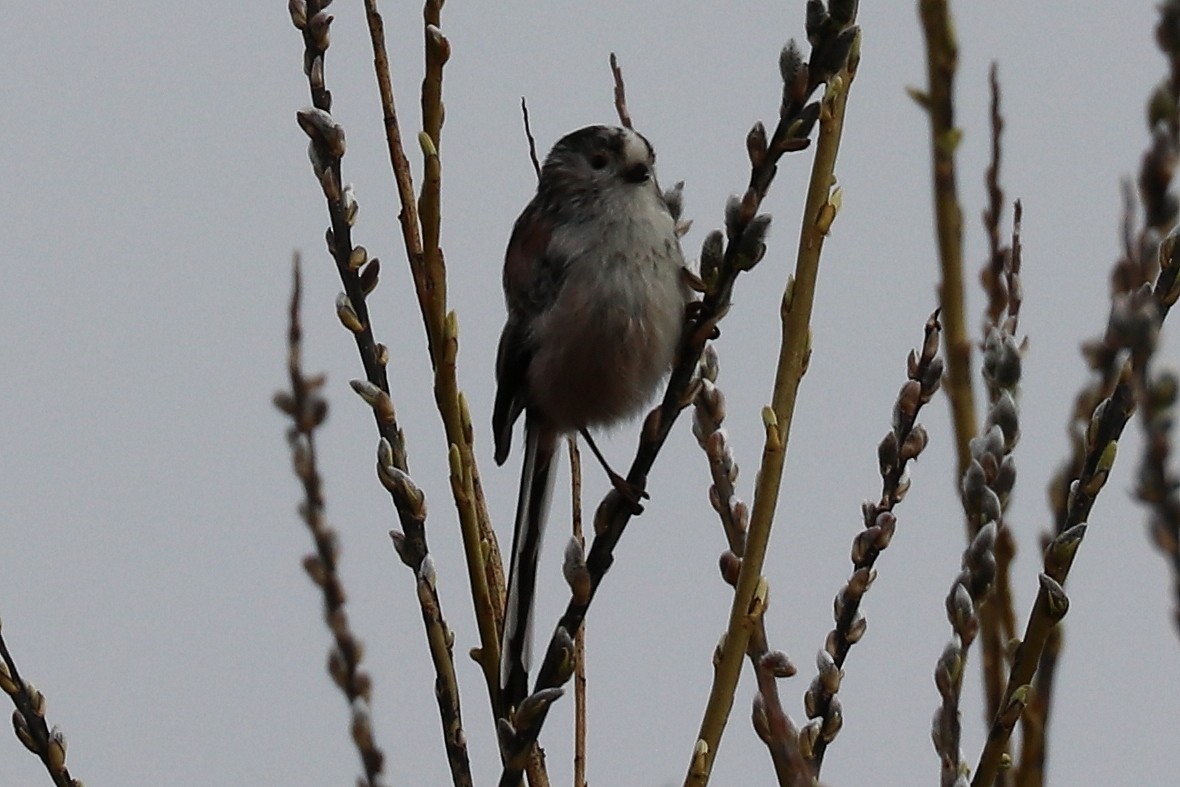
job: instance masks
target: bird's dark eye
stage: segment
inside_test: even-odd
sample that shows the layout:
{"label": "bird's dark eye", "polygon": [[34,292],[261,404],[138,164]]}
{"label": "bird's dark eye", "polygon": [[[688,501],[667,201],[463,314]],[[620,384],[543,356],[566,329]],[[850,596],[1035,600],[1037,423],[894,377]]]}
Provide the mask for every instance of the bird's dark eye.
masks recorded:
{"label": "bird's dark eye", "polygon": [[609,162],[608,156],[602,152],[595,152],[590,159],[590,165],[595,170],[601,170],[605,168]]}

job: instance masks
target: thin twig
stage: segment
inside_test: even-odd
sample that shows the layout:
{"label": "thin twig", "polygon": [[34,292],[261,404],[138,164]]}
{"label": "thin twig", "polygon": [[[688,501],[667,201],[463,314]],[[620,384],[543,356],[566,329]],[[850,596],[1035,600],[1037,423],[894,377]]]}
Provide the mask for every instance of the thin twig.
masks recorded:
{"label": "thin twig", "polygon": [[[989,245],[989,258],[982,268],[980,278],[989,299],[983,321],[983,344],[995,330],[1011,337],[1015,331],[1021,300],[1019,269],[1019,202],[1013,228],[1012,247],[1001,242],[1001,215],[1004,205],[1004,194],[1000,180],[1002,153],[1001,138],[1004,122],[1001,112],[1001,95],[997,65],[993,63],[989,72],[991,133],[991,161],[984,177],[989,203],[983,214],[983,222]],[[998,524],[993,553],[997,563],[991,598],[979,607],[981,669],[984,691],[984,720],[989,722],[997,713],[1004,688],[1006,643],[1014,636],[1015,615],[1010,584],[1010,564],[1016,553],[1016,544],[1010,528],[1001,520]],[[989,405],[995,408],[1002,388],[988,385]]]}
{"label": "thin twig", "polygon": [[1019,759],[1013,778],[1014,787],[1043,787],[1048,750],[1048,730],[1051,717],[1049,711],[1054,688],[1059,655],[1063,645],[1063,634],[1061,625],[1051,630],[1045,643],[1039,665],[1034,679],[1032,695],[1021,718],[1021,746]]}
{"label": "thin twig", "polygon": [[819,656],[817,673],[804,696],[804,706],[811,721],[800,730],[804,756],[810,761],[812,775],[818,778],[827,747],[838,733],[842,723],[842,710],[837,696],[846,659],[853,645],[861,640],[867,625],[861,610],[862,600],[874,581],[877,560],[891,542],[897,526],[895,507],[904,499],[910,487],[909,462],[917,460],[928,443],[927,431],[916,419],[922,407],[929,402],[941,386],[944,364],[938,353],[941,337],[941,326],[937,311],[926,320],[921,350],[911,350],[907,360],[907,376],[893,406],[892,427],[879,444],[877,451],[882,490],[877,502],[867,501],[862,508],[863,529],[853,538],[850,558],[853,565],[851,576],[838,593],[834,610],[835,626],[828,634]]}
{"label": "thin twig", "polygon": [[[724,394],[715,383],[719,371],[717,354],[714,344],[710,343],[701,357],[700,369],[701,385],[694,399],[693,433],[707,458],[712,482],[708,491],[709,500],[718,517],[727,541],[728,549],[734,559],[740,559],[744,554],[749,521],[748,505],[739,499],[734,486],[738,475],[738,468],[729,445],[728,436],[722,428],[726,414]],[[728,561],[729,557],[723,554],[722,561]],[[736,570],[731,578],[736,582]]]}
{"label": "thin twig", "polygon": [[1132,292],[1115,294],[1102,346],[1114,357],[1121,359],[1119,379],[1111,395],[1096,406],[1085,430],[1085,457],[1080,475],[1070,484],[1063,531],[1052,540],[1046,550],[1039,592],[1020,645],[1015,652],[1002,702],[976,769],[973,787],[992,787],[1001,766],[1008,739],[1029,698],[1030,684],[1044,655],[1057,656],[1046,649],[1054,629],[1069,609],[1063,587],[1077,551],[1082,542],[1093,503],[1106,482],[1117,455],[1117,443],[1141,396],[1161,325],[1180,294],[1180,262],[1175,234],[1160,245],[1157,262],[1159,273],[1154,286],[1145,285]]}
{"label": "thin twig", "polygon": [[[1150,527],[1155,543],[1172,561],[1178,605],[1174,613],[1174,621],[1180,624],[1180,493],[1180,478],[1168,468],[1174,411],[1179,383],[1174,373],[1153,374],[1151,366],[1156,348],[1158,327],[1148,330],[1142,335],[1143,347],[1138,356],[1132,350],[1132,357],[1137,359],[1134,378],[1136,394],[1142,413],[1141,422],[1146,438],[1136,489],[1137,496],[1150,508]],[[1158,260],[1161,272],[1154,289],[1154,302],[1159,305],[1159,318],[1161,322],[1176,299],[1177,271],[1180,266],[1180,243],[1176,229],[1159,245]]]}
{"label": "thin twig", "polygon": [[[962,213],[957,194],[955,156],[961,133],[954,123],[953,85],[957,66],[958,52],[947,0],[919,0],[919,8],[926,45],[928,85],[927,92],[913,96],[925,108],[930,119],[933,197],[942,281],[939,288],[942,321],[945,328],[947,379],[946,389],[953,417],[958,468],[955,477],[962,478],[970,462],[969,441],[977,432],[974,400],[972,391],[971,346],[967,331],[962,259]],[[969,529],[968,539],[976,533]]]}
{"label": "thin twig", "polygon": [[[332,224],[326,240],[344,288],[336,303],[338,318],[354,335],[366,374],[365,379],[352,381],[352,387],[372,409],[378,430],[378,477],[389,492],[403,530],[391,534],[400,559],[414,571],[420,606],[437,675],[436,692],[453,779],[457,785],[470,783],[453,661],[448,642],[450,636],[438,608],[433,569],[426,544],[424,497],[410,479],[404,439],[397,421],[386,372],[389,350],[375,341],[366,299],[378,283],[379,260],[369,258],[364,247],[354,244],[352,230],[359,209],[349,187],[344,186],[341,167],[346,144],[343,129],[331,115],[331,94],[324,84],[324,60],[330,39],[328,33],[332,19],[322,0],[296,1],[290,4],[292,22],[302,31],[305,46],[304,65],[314,106],[296,114],[301,126],[310,139],[312,164],[324,194]],[[449,404],[448,434],[472,434],[464,400],[454,384],[454,359],[458,348],[454,320],[423,303],[436,375],[436,400]],[[451,463],[471,471],[462,473],[456,498],[462,520],[470,523],[473,532],[483,505],[472,461]],[[441,70],[450,46],[430,23],[426,24],[428,79],[441,82]],[[371,736],[367,715],[354,708],[353,736],[359,746]],[[437,188],[437,143],[425,146],[436,153],[427,163],[427,191]],[[390,86],[383,47],[375,57],[383,98]],[[493,642],[497,640],[495,606],[487,600],[483,617]],[[469,572],[483,580],[482,548],[472,547],[480,559],[469,563]],[[371,36],[380,38],[380,16],[369,2]],[[351,676],[332,673],[345,691],[360,692]],[[421,249],[417,223],[403,224],[409,245],[411,233]],[[470,455],[470,441],[453,439],[459,453]],[[443,277],[440,250],[429,272]],[[437,222],[422,224],[437,239]],[[338,644],[348,666],[346,642]],[[321,547],[319,559],[323,563],[328,546]],[[373,764],[366,760],[366,772],[373,771]],[[432,90],[431,85],[424,85],[424,95]],[[489,552],[495,553],[493,536]],[[498,655],[494,644],[491,659]]]}
{"label": "thin twig", "polygon": [[[960,483],[962,507],[976,534],[964,552],[959,573],[946,599],[946,611],[954,636],[939,659],[935,671],[935,682],[942,700],[933,726],[933,741],[940,760],[940,774],[942,787],[958,787],[967,769],[962,755],[960,704],[965,665],[972,645],[985,622],[982,612],[991,608],[991,635],[998,640],[1002,619],[991,595],[1000,569],[997,554],[999,535],[1007,530],[1003,516],[1016,479],[1016,465],[1012,454],[1020,435],[1018,399],[1022,368],[1022,347],[1017,344],[1014,334],[1018,321],[1011,309],[1019,310],[1020,298],[1006,299],[998,315],[999,324],[994,324],[990,313],[985,319],[986,336],[983,343],[982,370],[989,396],[989,408],[981,433],[970,441],[971,462]],[[999,273],[1004,291],[1020,291],[1019,265],[1006,249],[999,249],[1003,267]],[[998,649],[991,664],[985,664],[997,673],[1003,691],[1004,663]]]}
{"label": "thin twig", "polygon": [[811,787],[814,783],[810,775],[810,769],[801,749],[799,732],[783,707],[778,686],[779,679],[791,677],[798,672],[785,653],[770,648],[765,625],[765,615],[760,615],[747,645],[747,656],[752,664],[758,689],[753,701],[752,720],[756,732],[767,747],[779,787]]}
{"label": "thin twig", "polygon": [[455,787],[472,787],[473,783],[459,706],[459,690],[453,655],[454,635],[443,619],[432,558],[428,555],[416,577],[416,588],[432,660],[437,676],[435,684],[436,698],[443,724],[444,743]]}
{"label": "thin twig", "polygon": [[521,102],[521,107],[524,129],[528,143],[529,154],[531,163],[539,180],[541,173],[541,166],[538,158],[535,139],[531,130],[529,114],[526,100],[522,95]]}
{"label": "thin twig", "polygon": [[307,379],[302,372],[300,310],[302,289],[299,259],[297,255],[293,267],[293,282],[289,310],[288,339],[288,371],[290,390],[276,393],[274,404],[291,418],[287,436],[291,448],[294,472],[302,484],[304,498],[299,507],[300,515],[313,536],[315,551],[303,559],[304,568],[322,593],[324,619],[333,637],[333,644],[329,652],[329,674],[348,702],[352,715],[352,736],[364,769],[363,784],[376,787],[382,783],[384,755],[373,739],[370,714],[371,678],[361,667],[363,645],[351,630],[345,607],[346,595],[338,573],[338,539],[335,530],[327,524],[321,478],[316,463],[315,431],[326,418],[328,407],[319,392],[326,379],[321,375]]}
{"label": "thin twig", "polygon": [[[840,206],[840,191],[833,188],[835,167],[849,91],[859,63],[859,30],[854,24],[855,3],[840,7],[851,15],[841,20],[826,13],[808,17],[808,37],[812,44],[810,62],[804,66],[792,41],[779,59],[784,78],[784,98],[779,126],[771,137],[769,152],[778,149],[797,110],[802,112],[805,99],[822,81],[826,88],[819,105],[817,143],[804,210],[794,276],[788,280],[782,304],[782,336],[771,405],[763,410],[765,437],[746,546],[720,654],[714,661],[714,677],[684,784],[699,787],[707,783],[732,704],[751,630],[750,623],[765,605],[767,588],[762,571],[780,487],[799,386],[809,361],[811,349],[810,322],[823,243]],[[756,210],[774,173],[774,157],[762,158],[764,134],[759,124],[746,139],[752,165],[751,182],[740,206],[745,213]]]}
{"label": "thin twig", "polygon": [[940,760],[940,787],[961,787],[966,769],[962,758],[960,699],[968,652],[981,624],[976,610],[991,588],[996,569],[994,551],[996,523],[990,522],[981,528],[962,556],[962,568],[945,600],[945,607],[954,635],[938,659],[934,673],[936,687],[942,700],[935,713],[932,729],[932,739]]}
{"label": "thin twig", "polygon": [[1008,295],[1004,275],[1006,252],[1001,240],[1001,214],[1004,209],[1004,194],[1000,180],[1002,153],[1001,140],[1004,122],[1000,109],[1001,95],[997,64],[993,61],[989,73],[990,102],[991,160],[986,170],[985,183],[989,203],[983,212],[983,222],[989,246],[989,257],[981,272],[981,281],[988,299],[984,325],[998,325],[1008,304]]}
{"label": "thin twig", "polygon": [[1175,601],[1173,622],[1180,627],[1180,477],[1169,465],[1173,450],[1173,430],[1176,414],[1177,390],[1180,384],[1174,374],[1165,372],[1152,378],[1147,387],[1141,422],[1145,435],[1144,448],[1136,485],[1136,495],[1149,509],[1149,528],[1154,543],[1172,566]]}
{"label": "thin twig", "polygon": [[[1153,147],[1144,158],[1139,181],[1141,197],[1145,205],[1145,226],[1132,242],[1135,251],[1126,256],[1140,260],[1142,266],[1154,259],[1151,246],[1158,234],[1170,228],[1176,219],[1177,202],[1171,188],[1176,152],[1180,145],[1180,111],[1176,108],[1180,93],[1180,37],[1176,33],[1180,25],[1180,3],[1170,0],[1159,5],[1160,16],[1156,30],[1157,43],[1169,61],[1169,75],[1148,100],[1149,122],[1153,124]],[[1146,369],[1140,379],[1143,428],[1146,440],[1136,490],[1138,496],[1149,508],[1149,531],[1155,544],[1172,565],[1175,602],[1173,617],[1180,634],[1180,477],[1169,467],[1178,383],[1174,373],[1151,374]],[[1169,258],[1174,254],[1176,242],[1174,229],[1164,243]],[[1166,253],[1162,250],[1158,258],[1162,262]]]}
{"label": "thin twig", "polygon": [[[585,642],[586,632],[584,625],[578,629],[574,639],[574,724],[573,787],[586,787],[586,744],[587,722]],[[581,548],[585,545],[582,523],[582,482],[580,458],[576,434],[568,437],[568,444],[571,474],[571,506],[572,538]]]}
{"label": "thin twig", "polygon": [[1066,529],[1052,540],[1046,550],[1038,594],[1019,645],[1014,654],[999,712],[993,721],[987,742],[980,756],[972,783],[973,787],[990,787],[994,784],[1002,763],[1008,739],[1028,700],[1030,684],[1050,634],[1067,612],[1068,602],[1063,586],[1085,533],[1087,520],[1096,497],[1106,482],[1115,459],[1118,440],[1136,405],[1131,381],[1132,367],[1128,360],[1121,379],[1111,396],[1103,401],[1093,414],[1087,436],[1087,453],[1082,474],[1071,486]]}
{"label": "thin twig", "polygon": [[[1164,279],[1159,263],[1173,255],[1159,252],[1161,236],[1176,224],[1178,203],[1171,189],[1179,140],[1177,100],[1180,95],[1180,39],[1176,34],[1180,17],[1180,3],[1170,0],[1159,4],[1155,41],[1169,61],[1168,75],[1158,84],[1147,101],[1147,120],[1152,139],[1142,157],[1137,180],[1139,199],[1143,207],[1143,226],[1136,232],[1136,191],[1128,181],[1123,183],[1122,256],[1115,264],[1110,278],[1112,297],[1116,305],[1154,278]],[[1089,432],[1097,405],[1115,391],[1118,383],[1126,378],[1122,343],[1112,333],[1109,325],[1105,336],[1084,343],[1081,351],[1093,373],[1076,398],[1073,415],[1067,430],[1071,443],[1071,455],[1050,482],[1049,492],[1054,514],[1053,528],[1043,538],[1062,533],[1070,525],[1071,490],[1084,471],[1090,443]],[[1045,767],[1045,730],[1049,724],[1057,662],[1064,646],[1060,628],[1054,628],[1047,638],[1035,677],[1035,692],[1030,705],[1031,719],[1042,743],[1022,752],[1018,782],[1021,787],[1039,787]],[[1150,419],[1151,403],[1145,403],[1144,419]],[[1180,572],[1178,576],[1177,597],[1180,602]],[[1175,270],[1166,275],[1174,283]],[[1149,430],[1147,451],[1153,439]]]}
{"label": "thin twig", "polygon": [[465,397],[458,386],[455,366],[458,350],[458,329],[456,316],[446,308],[446,269],[439,244],[441,168],[438,151],[443,117],[441,99],[442,70],[450,54],[450,44],[439,28],[440,1],[428,0],[424,8],[426,68],[422,97],[425,130],[418,138],[423,153],[425,174],[421,203],[416,199],[409,162],[404,150],[390,76],[383,22],[375,0],[364,0],[391,164],[401,205],[399,216],[403,240],[427,334],[428,350],[434,372],[435,399],[443,422],[450,461],[452,494],[457,510],[481,646],[472,652],[482,670],[488,695],[494,707],[498,691],[499,635],[503,614],[504,577],[498,544],[490,520],[474,455],[473,431]]}
{"label": "thin twig", "polygon": [[[710,343],[702,355],[700,366],[700,385],[694,400],[693,432],[708,461],[712,483],[707,494],[725,533],[728,549],[722,553],[719,563],[723,580],[732,587],[736,586],[744,550],[749,517],[748,506],[735,494],[734,485],[739,471],[723,427],[726,415],[725,398],[716,382],[720,369],[714,344]],[[783,707],[777,681],[794,675],[797,671],[785,653],[770,650],[764,610],[752,620],[754,628],[747,647],[747,654],[755,673],[758,689],[753,702],[751,720],[756,733],[767,747],[780,786],[787,787],[811,784],[811,771],[800,750],[798,731]]]}
{"label": "thin twig", "polygon": [[66,740],[64,735],[55,725],[51,730],[45,719],[45,697],[33,684],[22,679],[16,664],[0,632],[0,687],[13,701],[15,708],[12,719],[15,734],[24,746],[41,760],[56,787],[81,787],[83,782],[72,778],[66,764]]}
{"label": "thin twig", "polygon": [[632,128],[632,119],[629,112],[626,101],[625,86],[621,69],[618,64],[617,56],[612,52],[609,57],[610,66],[614,83],[614,103],[621,125],[626,128]]}

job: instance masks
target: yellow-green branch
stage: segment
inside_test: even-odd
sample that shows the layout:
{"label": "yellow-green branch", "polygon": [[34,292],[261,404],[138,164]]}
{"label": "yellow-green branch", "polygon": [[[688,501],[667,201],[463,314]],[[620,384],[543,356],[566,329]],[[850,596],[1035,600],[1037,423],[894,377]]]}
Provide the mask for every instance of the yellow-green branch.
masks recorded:
{"label": "yellow-green branch", "polygon": [[764,409],[766,436],[753,504],[750,527],[726,632],[716,662],[714,679],[685,786],[706,784],[730,711],[749,637],[765,605],[767,587],[762,570],[776,506],[800,381],[805,374],[811,351],[810,323],[823,242],[839,204],[833,189],[835,164],[841,137],[849,87],[855,75],[859,59],[859,40],[852,48],[847,67],[828,84],[822,106],[815,157],[805,206],[794,277],[787,284],[782,306],[783,334],[771,407]]}

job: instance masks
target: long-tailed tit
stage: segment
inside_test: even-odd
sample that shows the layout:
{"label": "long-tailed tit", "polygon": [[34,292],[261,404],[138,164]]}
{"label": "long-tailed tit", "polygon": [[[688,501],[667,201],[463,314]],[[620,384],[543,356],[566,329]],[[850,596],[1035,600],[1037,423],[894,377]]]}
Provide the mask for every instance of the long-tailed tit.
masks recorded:
{"label": "long-tailed tit", "polygon": [[496,463],[503,464],[508,455],[514,422],[525,413],[525,450],[515,522],[501,654],[502,707],[516,707],[526,695],[531,645],[531,621],[538,559],[551,489],[553,461],[560,437],[570,432],[611,425],[636,414],[651,398],[673,363],[690,294],[674,221],[656,183],[653,148],[642,135],[625,128],[591,126],[570,133],[557,142],[543,164],[536,194],[517,220],[506,252],[503,279],[508,314],[499,345],[496,372],[498,385],[493,416]]}

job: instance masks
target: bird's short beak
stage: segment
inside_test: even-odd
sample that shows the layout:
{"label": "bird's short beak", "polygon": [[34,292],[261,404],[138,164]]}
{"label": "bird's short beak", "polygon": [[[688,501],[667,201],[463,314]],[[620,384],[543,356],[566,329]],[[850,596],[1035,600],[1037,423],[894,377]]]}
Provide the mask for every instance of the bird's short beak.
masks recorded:
{"label": "bird's short beak", "polygon": [[622,174],[625,181],[631,183],[641,183],[647,181],[651,176],[651,168],[645,163],[640,162],[626,168]]}

